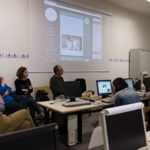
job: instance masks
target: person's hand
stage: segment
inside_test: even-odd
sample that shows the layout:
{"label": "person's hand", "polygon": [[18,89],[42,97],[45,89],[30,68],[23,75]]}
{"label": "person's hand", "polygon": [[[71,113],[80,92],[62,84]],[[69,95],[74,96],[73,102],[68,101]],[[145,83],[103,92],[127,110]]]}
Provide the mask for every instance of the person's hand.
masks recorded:
{"label": "person's hand", "polygon": [[33,89],[32,85],[29,85],[29,89]]}
{"label": "person's hand", "polygon": [[0,98],[2,98],[1,94],[0,93]]}
{"label": "person's hand", "polygon": [[3,76],[0,76],[0,81],[4,81],[4,80]]}
{"label": "person's hand", "polygon": [[28,89],[23,89],[21,90],[25,92],[26,95],[29,91]]}
{"label": "person's hand", "polygon": [[112,91],[111,94],[114,96],[116,93],[116,91]]}

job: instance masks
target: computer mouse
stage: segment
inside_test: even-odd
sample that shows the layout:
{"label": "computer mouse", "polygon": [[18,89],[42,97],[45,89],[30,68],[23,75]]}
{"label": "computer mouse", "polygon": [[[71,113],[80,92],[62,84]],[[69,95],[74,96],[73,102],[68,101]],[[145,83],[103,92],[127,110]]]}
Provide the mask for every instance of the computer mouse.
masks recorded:
{"label": "computer mouse", "polygon": [[90,102],[94,102],[96,101],[91,99]]}

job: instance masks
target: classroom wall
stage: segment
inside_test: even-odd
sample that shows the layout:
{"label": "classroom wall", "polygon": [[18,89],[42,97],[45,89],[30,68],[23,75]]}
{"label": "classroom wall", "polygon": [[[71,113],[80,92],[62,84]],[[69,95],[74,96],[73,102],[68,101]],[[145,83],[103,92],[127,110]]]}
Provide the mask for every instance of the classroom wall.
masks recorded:
{"label": "classroom wall", "polygon": [[[136,48],[145,48],[150,49],[150,17],[141,15],[137,13],[124,9],[108,3],[97,0],[73,0],[75,1],[101,9],[114,13],[111,19],[111,26],[110,28],[111,32],[110,39],[111,43],[110,50],[110,72],[102,72],[68,73],[64,72],[64,80],[74,80],[77,78],[85,78],[87,82],[87,88],[95,90],[97,94],[96,85],[96,80],[101,79],[113,79],[117,77],[128,77],[129,72],[129,50]],[[28,0],[0,0],[0,61],[0,76],[4,76],[5,82],[15,90],[14,83],[15,78],[16,80],[16,72],[19,67],[22,66],[28,67],[29,41],[28,43],[29,38],[28,27],[29,20],[28,13]],[[29,77],[31,80],[33,86],[42,86],[49,85],[49,80],[53,73],[29,73]],[[15,53],[15,58],[13,57]]]}

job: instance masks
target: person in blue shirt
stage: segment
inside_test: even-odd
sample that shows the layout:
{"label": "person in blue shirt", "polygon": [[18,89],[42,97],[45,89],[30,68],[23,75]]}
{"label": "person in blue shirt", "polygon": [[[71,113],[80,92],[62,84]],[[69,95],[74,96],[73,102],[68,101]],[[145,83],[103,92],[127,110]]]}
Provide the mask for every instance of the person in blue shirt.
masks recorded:
{"label": "person in blue shirt", "polygon": [[139,96],[135,90],[129,87],[128,86],[128,85],[123,78],[117,78],[113,81],[113,85],[114,89],[112,93],[113,96],[114,94],[115,98],[115,106],[118,106],[130,104],[134,103],[141,102],[141,100]]}
{"label": "person in blue shirt", "polygon": [[5,80],[4,80],[3,76],[0,76],[0,94],[2,97],[4,101],[5,107],[5,111],[9,113],[13,113],[19,110],[23,109],[27,109],[27,99],[24,97],[18,96],[13,94],[11,88],[5,84]]}

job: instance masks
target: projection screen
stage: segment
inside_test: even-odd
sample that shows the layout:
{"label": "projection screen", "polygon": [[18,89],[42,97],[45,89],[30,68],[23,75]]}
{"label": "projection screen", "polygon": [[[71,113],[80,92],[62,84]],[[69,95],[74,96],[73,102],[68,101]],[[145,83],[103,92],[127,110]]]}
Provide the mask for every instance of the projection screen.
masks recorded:
{"label": "projection screen", "polygon": [[106,15],[79,7],[57,1],[47,0],[29,0],[29,69],[28,67],[29,72],[52,72],[55,65],[61,65],[65,72],[95,71],[109,71],[109,65],[110,33],[110,16]]}

